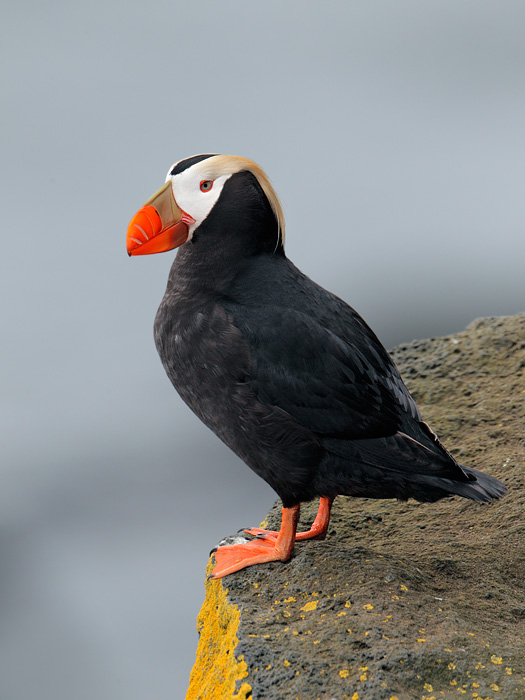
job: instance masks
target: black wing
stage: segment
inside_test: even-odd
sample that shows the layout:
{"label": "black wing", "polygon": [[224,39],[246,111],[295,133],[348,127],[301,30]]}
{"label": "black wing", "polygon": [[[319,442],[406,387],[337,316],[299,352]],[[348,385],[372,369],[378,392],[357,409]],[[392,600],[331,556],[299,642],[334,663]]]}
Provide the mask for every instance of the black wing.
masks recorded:
{"label": "black wing", "polygon": [[402,381],[397,369],[380,343],[364,323],[345,328],[345,337],[329,328],[328,324],[296,309],[269,306],[249,307],[232,304],[228,309],[248,345],[251,363],[250,380],[259,400],[267,405],[276,406],[290,414],[300,424],[319,436],[343,439],[361,439],[392,435],[399,429],[407,415],[420,421],[420,415],[416,405]]}

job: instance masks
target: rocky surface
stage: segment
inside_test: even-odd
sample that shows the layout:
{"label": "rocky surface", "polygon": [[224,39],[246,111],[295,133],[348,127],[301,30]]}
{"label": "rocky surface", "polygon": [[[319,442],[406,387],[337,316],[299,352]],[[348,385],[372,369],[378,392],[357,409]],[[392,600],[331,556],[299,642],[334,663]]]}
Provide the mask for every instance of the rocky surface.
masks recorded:
{"label": "rocky surface", "polygon": [[[187,699],[324,700],[428,700],[465,698],[517,700],[525,697],[525,314],[514,317],[477,320],[459,335],[405,344],[392,353],[424,416],[458,460],[501,478],[510,489],[506,498],[487,506],[454,497],[434,504],[342,498],[335,501],[329,535],[325,541],[297,543],[291,561],[252,567],[219,581],[207,581],[205,603],[199,617],[200,641]],[[303,506],[302,524],[307,527],[315,515],[316,503]],[[276,503],[266,520],[271,527],[279,526],[280,504]]]}

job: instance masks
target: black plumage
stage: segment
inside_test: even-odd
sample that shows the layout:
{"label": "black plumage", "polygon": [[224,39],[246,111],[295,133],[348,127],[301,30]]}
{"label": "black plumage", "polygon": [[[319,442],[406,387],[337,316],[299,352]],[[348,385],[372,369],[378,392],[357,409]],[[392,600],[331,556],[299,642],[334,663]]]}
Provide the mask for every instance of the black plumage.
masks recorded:
{"label": "black plumage", "polygon": [[319,496],[331,500],[338,495],[435,501],[452,494],[484,502],[500,497],[506,489],[497,479],[458,464],[426,424],[390,356],[365,322],[350,306],[306,277],[286,258],[276,216],[256,177],[250,172],[241,170],[229,176],[216,203],[185,245],[181,247],[171,269],[167,289],[155,319],[155,342],[166,372],[185,402],[218,436],[276,491],[287,509]]}

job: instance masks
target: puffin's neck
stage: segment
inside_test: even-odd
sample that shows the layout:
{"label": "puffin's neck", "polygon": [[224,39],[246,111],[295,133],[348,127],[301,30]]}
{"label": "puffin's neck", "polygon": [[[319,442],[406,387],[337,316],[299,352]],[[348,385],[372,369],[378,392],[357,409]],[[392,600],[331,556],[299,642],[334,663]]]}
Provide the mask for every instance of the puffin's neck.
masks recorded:
{"label": "puffin's neck", "polygon": [[189,242],[182,247],[178,252],[170,271],[168,286],[168,291],[207,292],[218,294],[226,294],[233,283],[259,256],[284,256],[284,251],[281,245],[276,251],[269,252],[265,251],[253,252],[249,255],[242,254],[237,250],[224,246],[220,246],[210,251],[203,252],[198,244]]}
{"label": "puffin's neck", "polygon": [[193,294],[200,293],[226,295],[233,282],[260,256],[284,256],[284,249],[280,240],[276,222],[273,215],[269,218],[264,211],[260,217],[253,217],[253,210],[250,217],[242,216],[242,212],[236,212],[236,216],[227,220],[222,217],[210,217],[210,222],[206,221],[196,230],[192,239],[180,248],[171,269],[168,282],[168,291],[182,291]]}

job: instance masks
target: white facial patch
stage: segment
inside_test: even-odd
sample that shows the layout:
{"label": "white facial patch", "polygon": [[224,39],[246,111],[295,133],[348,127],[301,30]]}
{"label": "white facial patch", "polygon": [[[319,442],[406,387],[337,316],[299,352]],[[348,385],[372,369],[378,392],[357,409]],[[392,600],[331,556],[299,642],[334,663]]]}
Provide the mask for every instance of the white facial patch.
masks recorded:
{"label": "white facial patch", "polygon": [[[177,204],[183,211],[191,216],[195,221],[189,228],[189,240],[191,240],[194,232],[206,218],[219,198],[226,181],[232,174],[224,174],[214,177],[213,169],[206,159],[175,175],[167,175],[166,182],[171,181],[173,194]],[[201,190],[201,182],[212,181],[212,188],[205,191]]]}

